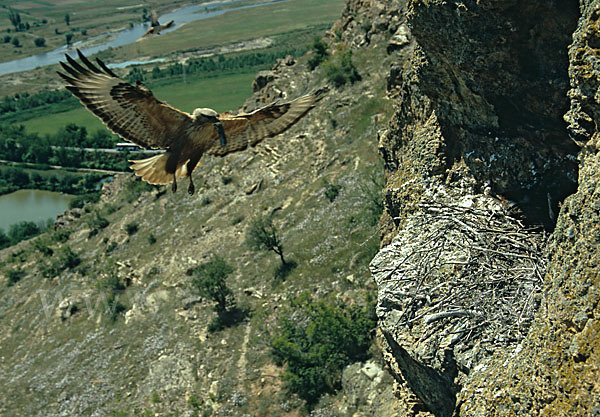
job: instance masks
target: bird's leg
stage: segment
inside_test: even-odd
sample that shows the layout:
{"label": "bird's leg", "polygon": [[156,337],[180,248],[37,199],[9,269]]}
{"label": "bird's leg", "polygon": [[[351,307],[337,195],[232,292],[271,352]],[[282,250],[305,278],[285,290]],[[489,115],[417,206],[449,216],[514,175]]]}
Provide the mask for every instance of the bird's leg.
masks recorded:
{"label": "bird's leg", "polygon": [[195,186],[192,179],[192,177],[190,174],[189,179],[189,184],[188,191],[189,195],[193,195],[195,191]]}
{"label": "bird's leg", "polygon": [[214,125],[219,135],[220,144],[222,147],[226,146],[226,138],[223,126],[219,120],[218,122],[214,123]]}
{"label": "bird's leg", "polygon": [[176,176],[174,172],[173,174],[173,178],[172,191],[173,193],[176,192],[177,188]]}

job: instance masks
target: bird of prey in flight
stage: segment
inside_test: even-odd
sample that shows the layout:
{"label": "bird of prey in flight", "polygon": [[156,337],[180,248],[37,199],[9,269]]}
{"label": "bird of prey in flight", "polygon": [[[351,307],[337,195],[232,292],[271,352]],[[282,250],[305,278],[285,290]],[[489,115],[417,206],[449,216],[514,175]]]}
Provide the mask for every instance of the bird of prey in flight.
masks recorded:
{"label": "bird of prey in flight", "polygon": [[147,32],[139,39],[145,39],[153,35],[158,35],[163,30],[169,28],[174,25],[174,19],[163,25],[158,22],[158,17],[156,11],[152,11],[151,16],[151,25]]}
{"label": "bird of prey in flight", "polygon": [[189,177],[189,195],[195,192],[192,173],[203,154],[221,156],[253,146],[264,139],[282,133],[307,113],[321,97],[321,91],[305,95],[288,102],[275,102],[249,113],[232,114],[228,112],[220,114],[209,108],[197,108],[190,114],[179,110],[157,99],[147,87],[138,81],[133,85],[121,79],[100,60],[96,58],[97,66],[91,62],[78,50],[82,65],[66,54],[67,63],[59,62],[66,73],[57,72],[67,83],[66,88],[76,96],[84,106],[103,121],[111,130],[129,141],[147,149],[165,149],[164,153],[141,160],[130,160],[135,174],[150,184],[172,184],[173,192],[177,189],[177,178]]}

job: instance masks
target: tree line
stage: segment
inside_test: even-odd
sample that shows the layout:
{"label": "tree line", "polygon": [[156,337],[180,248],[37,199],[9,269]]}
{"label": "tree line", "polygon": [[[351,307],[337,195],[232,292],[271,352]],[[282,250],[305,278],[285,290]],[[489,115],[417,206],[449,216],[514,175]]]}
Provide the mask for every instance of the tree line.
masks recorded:
{"label": "tree line", "polygon": [[86,174],[82,175],[72,174],[64,174],[59,176],[52,174],[42,176],[39,172],[28,172],[22,169],[9,167],[7,168],[0,168],[0,195],[5,194],[21,189],[36,189],[61,192],[72,194],[86,194],[96,191],[99,181],[106,175],[96,174]]}
{"label": "tree line", "polygon": [[113,148],[118,139],[105,130],[98,130],[90,135],[85,127],[71,123],[59,129],[56,134],[41,136],[36,133],[28,133],[22,125],[0,125],[0,159],[15,162],[21,162],[37,164],[42,168],[48,165],[57,165],[65,167],[103,169],[121,171],[127,170],[128,166],[126,155],[119,153],[113,153],[90,151],[85,151],[79,148]]}
{"label": "tree line", "polygon": [[7,233],[0,227],[0,250],[18,243],[23,240],[36,236],[47,230],[53,223],[52,219],[48,219],[47,221],[42,221],[37,223],[29,221],[23,221],[12,224],[9,228]]}
{"label": "tree line", "polygon": [[67,100],[71,101],[75,105],[77,101],[68,90],[64,89],[57,90],[43,90],[39,92],[31,94],[26,92],[22,93],[17,93],[12,96],[4,96],[0,104],[0,116],[3,116],[7,113],[12,113],[61,102]]}
{"label": "tree line", "polygon": [[208,74],[216,72],[228,72],[260,67],[264,67],[272,65],[278,58],[282,58],[288,55],[292,55],[296,56],[304,54],[308,48],[290,48],[271,52],[254,52],[231,56],[220,55],[189,60],[186,64],[175,63],[161,69],[157,64],[151,71],[144,70],[139,67],[133,67],[130,72],[127,78],[130,82],[141,81],[148,79],[161,79],[175,76],[179,76],[185,72],[187,75],[196,74]]}

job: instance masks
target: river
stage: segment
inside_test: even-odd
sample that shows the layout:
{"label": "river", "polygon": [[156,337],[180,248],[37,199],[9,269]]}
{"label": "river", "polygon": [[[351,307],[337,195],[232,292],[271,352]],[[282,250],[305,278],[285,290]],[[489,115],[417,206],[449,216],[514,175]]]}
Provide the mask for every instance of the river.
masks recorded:
{"label": "river", "polygon": [[49,191],[39,190],[19,190],[12,193],[0,196],[0,228],[2,228],[6,233],[11,225],[20,221],[29,221],[38,222],[47,220],[49,218],[55,219],[57,215],[68,209],[69,203],[74,197],[74,196]]}
{"label": "river", "polygon": [[[148,23],[135,24],[132,28],[112,34],[104,34],[75,43],[69,47],[65,45],[54,50],[24,58],[0,63],[0,75],[31,70],[39,67],[56,64],[63,59],[66,53],[75,58],[77,57],[75,50],[81,46],[83,42],[88,43],[96,39],[106,38],[107,41],[88,48],[84,47],[80,48],[84,54],[91,55],[111,47],[117,47],[129,44],[138,40],[148,29]],[[173,27],[163,30],[163,34],[176,30],[186,23],[198,20],[211,18],[231,11],[263,6],[283,2],[288,0],[277,0],[245,5],[232,6],[246,0],[232,0],[228,1],[217,2],[188,6],[163,15],[159,17],[159,22],[164,24],[172,20],[176,23]],[[130,61],[114,65],[121,67],[132,65],[139,61]]]}

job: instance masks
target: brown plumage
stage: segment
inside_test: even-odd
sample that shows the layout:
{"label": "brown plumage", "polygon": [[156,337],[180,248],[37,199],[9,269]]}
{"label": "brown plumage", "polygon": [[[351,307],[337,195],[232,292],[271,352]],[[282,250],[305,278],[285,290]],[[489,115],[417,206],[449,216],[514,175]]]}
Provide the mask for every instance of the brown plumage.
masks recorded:
{"label": "brown plumage", "polygon": [[144,39],[156,34],[160,34],[161,31],[170,27],[174,24],[173,19],[166,24],[162,25],[158,22],[158,17],[156,11],[152,11],[151,18],[151,26],[143,36],[139,40]]}
{"label": "brown plumage", "polygon": [[166,149],[164,153],[141,160],[130,160],[134,173],[150,184],[167,184],[173,181],[173,192],[177,187],[176,179],[187,176],[190,180],[188,192],[193,195],[195,189],[191,174],[204,153],[221,156],[253,146],[264,139],[281,133],[294,124],[311,109],[320,98],[320,93],[304,95],[290,102],[270,104],[253,112],[234,115],[228,112],[220,115],[211,109],[197,109],[191,114],[179,110],[155,98],[150,90],[141,83],[131,84],[121,79],[101,61],[97,59],[98,67],[92,63],[78,50],[82,65],[66,55],[67,63],[60,63],[68,74],[58,73],[67,83],[66,87],[94,114],[100,118],[110,129],[127,140],[147,149]]}

